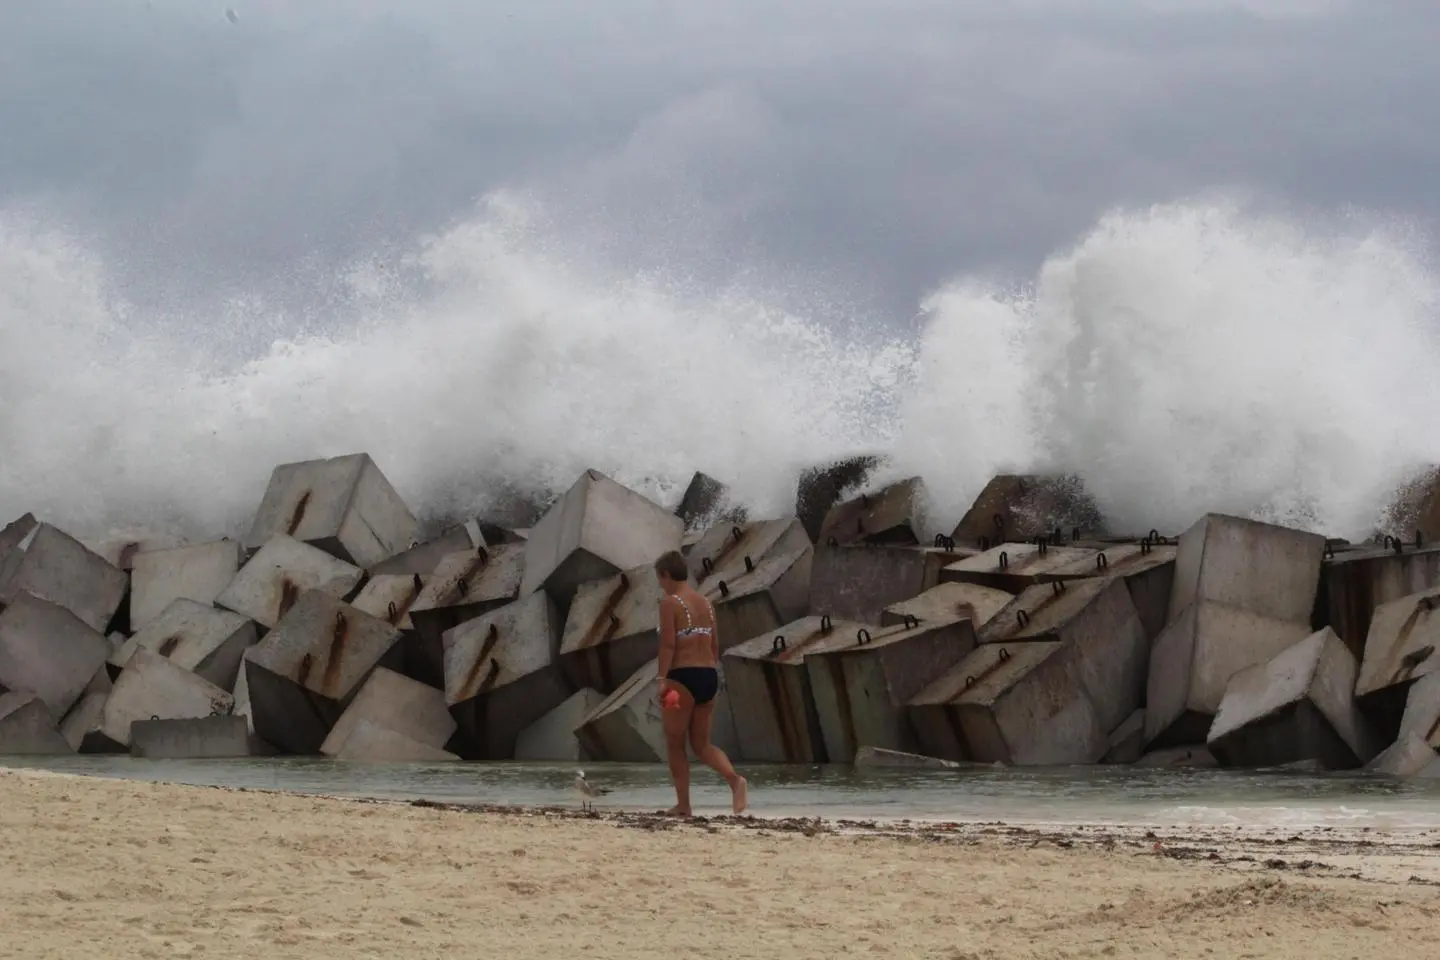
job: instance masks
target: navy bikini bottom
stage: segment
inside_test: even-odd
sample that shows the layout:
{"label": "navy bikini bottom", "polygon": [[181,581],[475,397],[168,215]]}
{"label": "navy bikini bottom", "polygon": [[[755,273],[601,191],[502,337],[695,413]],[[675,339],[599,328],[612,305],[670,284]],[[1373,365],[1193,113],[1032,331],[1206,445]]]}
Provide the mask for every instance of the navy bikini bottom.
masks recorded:
{"label": "navy bikini bottom", "polygon": [[685,687],[691,694],[697,706],[706,704],[715,697],[719,687],[718,670],[714,667],[704,667],[689,666],[672,668],[667,675],[668,679]]}

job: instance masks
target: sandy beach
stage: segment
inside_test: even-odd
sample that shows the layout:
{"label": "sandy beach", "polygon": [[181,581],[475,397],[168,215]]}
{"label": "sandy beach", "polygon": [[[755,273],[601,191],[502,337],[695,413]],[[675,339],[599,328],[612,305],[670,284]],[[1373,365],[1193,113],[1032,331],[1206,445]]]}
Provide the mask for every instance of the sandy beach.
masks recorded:
{"label": "sandy beach", "polygon": [[1053,825],[855,823],[718,817],[690,823],[604,809],[594,818],[566,810],[494,811],[1,771],[0,957],[198,957],[632,958],[636,957],[819,958],[840,954],[946,958],[1165,957],[1352,959],[1374,954],[1426,956],[1440,935],[1440,836],[1370,832],[1160,831]]}

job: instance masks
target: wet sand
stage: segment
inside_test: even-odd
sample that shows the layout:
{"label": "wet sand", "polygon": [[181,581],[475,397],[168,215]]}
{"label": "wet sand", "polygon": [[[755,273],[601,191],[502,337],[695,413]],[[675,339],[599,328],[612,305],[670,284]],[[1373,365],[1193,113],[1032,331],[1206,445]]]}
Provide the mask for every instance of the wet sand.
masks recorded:
{"label": "wet sand", "polygon": [[30,771],[0,771],[0,957],[413,958],[820,958],[844,954],[959,959],[1083,957],[1356,958],[1374,954],[1428,956],[1440,933],[1440,835],[1434,832],[1114,828],[1083,825],[924,824],[764,819],[762,795],[752,817],[675,821],[649,814],[507,809],[372,802],[67,776]]}

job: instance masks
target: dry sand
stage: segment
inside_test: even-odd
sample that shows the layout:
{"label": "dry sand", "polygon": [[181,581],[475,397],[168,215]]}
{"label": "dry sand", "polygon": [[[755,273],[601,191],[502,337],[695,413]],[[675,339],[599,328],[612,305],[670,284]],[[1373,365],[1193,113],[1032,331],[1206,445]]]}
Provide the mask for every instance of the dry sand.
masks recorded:
{"label": "dry sand", "polygon": [[838,955],[953,958],[1188,957],[1249,958],[1435,957],[1440,935],[1440,866],[1433,836],[1323,833],[1239,836],[1221,829],[1173,835],[1106,828],[979,825],[873,825],[721,818],[685,824],[645,815],[604,813],[593,819],[562,811],[495,812],[0,771],[0,957],[106,960],[110,958],[553,958],[832,958]]}

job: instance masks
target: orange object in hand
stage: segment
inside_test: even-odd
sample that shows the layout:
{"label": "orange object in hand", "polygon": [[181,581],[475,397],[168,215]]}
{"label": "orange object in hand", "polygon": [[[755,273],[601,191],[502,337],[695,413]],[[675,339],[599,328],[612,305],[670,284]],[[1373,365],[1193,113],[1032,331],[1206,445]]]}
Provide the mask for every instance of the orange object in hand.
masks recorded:
{"label": "orange object in hand", "polygon": [[662,699],[663,706],[667,709],[677,709],[680,705],[680,698],[677,691],[670,689],[664,695]]}

